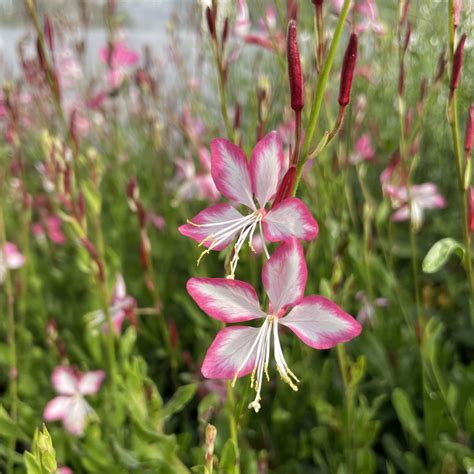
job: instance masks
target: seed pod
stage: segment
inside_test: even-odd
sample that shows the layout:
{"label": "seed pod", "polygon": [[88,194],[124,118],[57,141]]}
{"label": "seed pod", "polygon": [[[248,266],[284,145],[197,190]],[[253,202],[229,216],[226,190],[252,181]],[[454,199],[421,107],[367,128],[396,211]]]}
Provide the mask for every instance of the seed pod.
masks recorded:
{"label": "seed pod", "polygon": [[464,33],[461,37],[459,41],[456,49],[454,54],[452,72],[450,86],[451,91],[454,91],[458,86],[461,72],[463,57],[463,52],[466,39],[466,34]]}
{"label": "seed pod", "polygon": [[341,72],[340,89],[339,97],[338,101],[341,107],[345,107],[349,103],[352,84],[355,66],[357,58],[358,41],[357,34],[352,33],[345,53]]}
{"label": "seed pod", "polygon": [[288,69],[291,97],[291,108],[295,111],[301,111],[304,106],[304,98],[303,81],[300,57],[297,40],[297,35],[296,22],[291,19],[288,25],[287,42],[287,51]]}

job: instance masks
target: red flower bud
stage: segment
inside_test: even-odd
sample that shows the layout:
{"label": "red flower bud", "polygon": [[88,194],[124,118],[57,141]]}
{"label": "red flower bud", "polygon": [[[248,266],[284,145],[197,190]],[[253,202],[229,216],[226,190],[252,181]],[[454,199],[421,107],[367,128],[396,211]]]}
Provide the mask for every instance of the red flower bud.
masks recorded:
{"label": "red flower bud", "polygon": [[338,101],[341,107],[345,107],[349,103],[352,84],[355,66],[357,58],[358,39],[356,34],[352,33],[344,56],[343,63],[341,72],[340,89],[339,97]]}
{"label": "red flower bud", "polygon": [[291,196],[293,190],[296,174],[296,168],[293,164],[288,170],[282,180],[277,192],[277,194],[274,200],[272,207],[276,206],[285,199]]}
{"label": "red flower bud", "polygon": [[206,18],[210,34],[213,39],[216,39],[216,32],[215,17],[213,11],[208,6],[206,9]]}
{"label": "red flower bud", "polygon": [[44,34],[49,48],[52,52],[54,49],[54,45],[53,30],[52,25],[50,19],[48,15],[45,15],[44,26]]}
{"label": "red flower bud", "polygon": [[408,22],[406,31],[405,36],[405,38],[403,48],[405,52],[408,48],[411,37],[412,31],[412,26],[410,22]]}
{"label": "red flower bud", "polygon": [[468,229],[471,234],[474,230],[474,188],[470,187],[468,191],[467,199],[468,201]]}
{"label": "red flower bud", "polygon": [[322,6],[324,0],[312,0],[313,4],[316,6]]}
{"label": "red flower bud", "polygon": [[452,71],[450,86],[451,91],[454,91],[458,86],[461,72],[463,57],[463,52],[466,39],[466,34],[464,33],[461,37],[458,44],[454,54],[453,64]]}
{"label": "red flower bud", "polygon": [[295,111],[301,111],[304,106],[304,98],[303,81],[300,57],[297,40],[296,22],[291,19],[288,25],[287,42],[287,51],[288,69],[291,97],[291,108]]}
{"label": "red flower bud", "polygon": [[227,17],[225,20],[221,38],[221,41],[223,45],[226,43],[228,37],[229,29],[229,22]]}
{"label": "red flower bud", "polygon": [[466,125],[465,135],[464,148],[468,157],[472,148],[474,137],[474,104],[472,104],[469,109],[468,114]]}

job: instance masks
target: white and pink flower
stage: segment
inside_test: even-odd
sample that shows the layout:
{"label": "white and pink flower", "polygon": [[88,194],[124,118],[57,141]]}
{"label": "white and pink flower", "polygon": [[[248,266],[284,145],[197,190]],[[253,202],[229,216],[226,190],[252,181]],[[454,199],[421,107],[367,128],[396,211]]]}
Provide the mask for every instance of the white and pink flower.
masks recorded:
{"label": "white and pink flower", "polygon": [[[118,335],[121,333],[123,322],[127,317],[134,322],[136,305],[136,300],[127,294],[126,284],[122,275],[118,273],[115,283],[110,304],[109,310],[113,323],[115,331]],[[86,315],[86,319],[93,330],[97,331],[97,328],[102,328],[102,330],[107,331],[108,329],[106,316],[103,310],[99,309]]]}
{"label": "white and pink flower", "polygon": [[[269,132],[254,148],[249,163],[242,149],[225,139],[216,139],[211,142],[211,175],[218,190],[230,200],[241,204],[251,211],[244,216],[234,207],[227,203],[216,204],[202,211],[187,223],[179,228],[180,233],[193,239],[206,248],[200,258],[211,250],[220,251],[227,247],[237,237],[234,247],[234,253],[230,263],[230,271],[229,278],[234,278],[240,250],[247,240],[251,245],[257,226],[262,237],[271,242],[281,242],[293,237],[304,240],[313,240],[318,235],[318,226],[305,204],[299,198],[288,198],[266,211],[266,206],[275,196],[285,168],[281,138],[276,132]],[[269,253],[264,247],[268,259]]]}
{"label": "white and pink flower", "polygon": [[18,250],[15,244],[7,241],[4,245],[3,249],[0,249],[0,285],[4,282],[6,275],[7,270],[11,270],[18,269],[23,266],[25,262],[25,258]]}
{"label": "white and pink flower", "polygon": [[394,221],[405,221],[410,220],[415,229],[419,229],[423,223],[425,210],[440,209],[446,207],[446,200],[438,191],[437,186],[433,183],[423,183],[425,184],[411,186],[410,191],[406,185],[398,186],[389,184],[384,186],[384,192],[390,197],[393,207],[396,209],[391,218]]}
{"label": "white and pink flower", "polygon": [[277,370],[282,378],[296,392],[299,380],[288,367],[283,354],[279,337],[280,324],[289,329],[308,346],[319,350],[327,349],[358,336],[362,326],[333,302],[321,296],[314,295],[303,297],[307,279],[307,269],[302,247],[296,238],[292,238],[281,245],[264,264],[262,272],[263,285],[269,298],[269,308],[264,312],[260,307],[257,295],[253,287],[242,281],[220,278],[191,278],[187,284],[187,291],[203,311],[213,318],[226,323],[235,323],[259,319],[263,320],[263,324],[258,328],[239,325],[226,327],[219,332],[208,350],[202,366],[202,373],[206,378],[233,380],[251,374],[251,387],[255,389],[256,395],[254,401],[248,406],[258,412],[260,408],[261,392],[264,375],[269,379],[268,370],[272,343]]}
{"label": "white and pink flower", "polygon": [[370,136],[367,134],[363,134],[357,141],[355,147],[355,151],[350,157],[350,163],[355,164],[359,163],[363,161],[369,161],[373,159],[375,155],[375,151],[372,144]]}
{"label": "white and pink flower", "polygon": [[43,417],[44,421],[56,421],[61,420],[65,429],[70,433],[78,437],[83,434],[89,418],[96,414],[83,396],[96,394],[99,390],[105,377],[105,372],[101,370],[82,373],[70,367],[64,366],[59,366],[53,372],[51,380],[54,389],[59,395],[49,401],[44,410]]}

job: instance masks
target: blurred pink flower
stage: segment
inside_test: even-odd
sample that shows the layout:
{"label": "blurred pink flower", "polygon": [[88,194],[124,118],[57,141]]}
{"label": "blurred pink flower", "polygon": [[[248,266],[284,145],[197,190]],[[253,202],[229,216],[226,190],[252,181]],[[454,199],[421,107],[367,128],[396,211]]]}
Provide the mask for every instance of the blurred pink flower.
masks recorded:
{"label": "blurred pink flower", "polygon": [[0,285],[4,282],[6,275],[7,269],[14,270],[12,269],[17,269],[23,266],[25,262],[25,258],[17,249],[16,245],[10,242],[5,242],[3,249],[0,249]]}
{"label": "blurred pink flower", "polygon": [[385,191],[392,201],[392,206],[396,209],[391,218],[394,221],[402,221],[411,220],[415,229],[419,229],[423,223],[424,213],[425,210],[445,208],[446,204],[446,200],[438,191],[437,186],[433,183],[423,183],[425,184],[411,186],[409,194],[407,186],[395,186],[390,184],[385,186]]}
{"label": "blurred pink flower", "polygon": [[190,106],[184,106],[181,121],[181,125],[188,134],[190,138],[195,144],[199,144],[203,135],[207,132],[206,126],[202,120],[198,118],[194,118],[192,114]]}
{"label": "blurred pink flower", "polygon": [[101,370],[82,373],[66,366],[60,366],[54,369],[51,380],[54,389],[59,395],[48,402],[44,410],[43,417],[44,421],[54,421],[61,420],[65,429],[72,434],[76,436],[82,435],[87,424],[88,418],[94,415],[94,411],[86,401],[84,396],[95,394],[99,391],[105,377],[105,372]]}
{"label": "blurred pink flower", "polygon": [[153,225],[156,229],[160,231],[162,230],[166,227],[166,223],[165,219],[161,215],[151,212],[147,212],[147,221]]}
{"label": "blurred pink flower", "polygon": [[373,324],[375,320],[376,311],[376,307],[386,307],[389,303],[388,299],[384,298],[378,298],[373,301],[370,301],[366,294],[362,291],[360,291],[356,294],[356,298],[361,301],[361,308],[357,315],[357,320],[362,324],[367,324],[365,323]]}
{"label": "blurred pink flower", "polygon": [[115,68],[123,66],[133,66],[137,64],[140,58],[139,53],[129,48],[121,41],[117,41],[114,45],[108,45],[100,49],[99,56],[103,63],[108,64],[111,68]]}
{"label": "blurred pink flower", "polygon": [[357,0],[355,6],[355,11],[359,13],[362,19],[356,23],[355,29],[356,33],[361,33],[370,30],[379,35],[384,35],[384,29],[383,25],[379,22],[378,17],[378,13],[376,4],[375,0]]}
{"label": "blurred pink flower", "polygon": [[368,134],[363,134],[357,141],[355,147],[355,152],[351,155],[349,160],[351,164],[356,164],[366,160],[369,161],[373,159],[375,154],[375,151],[372,145],[371,139]]}
{"label": "blurred pink flower", "polygon": [[[118,335],[121,333],[123,321],[127,318],[133,323],[135,323],[135,318],[136,300],[127,294],[125,282],[122,275],[118,273],[114,286],[110,303],[109,311],[113,321],[115,331]],[[103,310],[101,309],[87,314],[86,319],[90,327],[94,330],[101,327],[104,332],[108,332],[107,320]]]}
{"label": "blurred pink flower", "polygon": [[34,235],[37,239],[43,239],[47,235],[50,240],[54,243],[58,245],[63,245],[65,242],[65,237],[61,229],[62,225],[61,220],[58,216],[54,215],[50,215],[42,222],[37,222],[32,225],[32,231]]}
{"label": "blurred pink flower", "polygon": [[66,466],[61,466],[63,467],[59,467],[57,471],[57,474],[73,474],[73,470]]}
{"label": "blurred pink flower", "polygon": [[77,82],[83,78],[83,72],[81,67],[79,63],[74,56],[72,50],[68,48],[63,48],[65,49],[60,50],[56,57],[57,63],[57,67],[56,69],[61,86],[68,88],[76,86]]}

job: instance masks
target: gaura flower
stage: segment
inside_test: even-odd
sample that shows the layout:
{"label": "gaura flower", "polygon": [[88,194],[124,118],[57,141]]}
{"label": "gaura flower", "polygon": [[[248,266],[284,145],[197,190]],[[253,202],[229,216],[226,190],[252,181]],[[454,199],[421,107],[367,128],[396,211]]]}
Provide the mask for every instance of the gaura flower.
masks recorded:
{"label": "gaura flower", "polygon": [[410,194],[407,186],[402,186],[386,185],[384,188],[385,193],[391,198],[392,205],[396,210],[392,215],[391,219],[394,221],[402,221],[411,220],[415,229],[419,229],[423,223],[424,215],[424,211],[428,209],[438,209],[446,207],[446,200],[438,191],[437,186],[433,183],[423,183],[425,184],[411,186]]}
{"label": "gaura flower", "polygon": [[25,257],[19,252],[17,248],[14,244],[10,242],[6,242],[2,250],[0,247],[0,285],[4,282],[7,270],[8,269],[17,269],[23,266],[25,262]]}
{"label": "gaura flower", "polygon": [[357,141],[355,147],[355,152],[350,157],[350,163],[355,164],[359,163],[363,161],[369,161],[373,159],[375,155],[375,151],[372,144],[370,136],[367,134],[363,134]]}
{"label": "gaura flower", "polygon": [[376,307],[386,307],[389,303],[388,299],[384,298],[376,298],[375,300],[371,301],[368,297],[363,291],[359,291],[356,295],[356,298],[362,302],[361,307],[357,315],[357,320],[362,324],[374,324],[375,320],[376,312]]}
{"label": "gaura flower", "polygon": [[[120,335],[123,322],[127,316],[133,323],[135,315],[136,300],[127,294],[125,282],[122,275],[118,273],[113,290],[109,310],[111,316],[113,321],[114,328],[116,333]],[[100,309],[87,314],[85,317],[91,327],[95,330],[100,327],[105,331],[108,331],[107,320],[104,311]]]}
{"label": "gaura flower", "polygon": [[43,419],[46,421],[53,421],[62,420],[65,429],[72,434],[78,436],[82,435],[86,426],[88,418],[94,415],[94,411],[84,398],[85,395],[91,395],[98,392],[102,384],[105,377],[105,372],[101,370],[83,373],[74,370],[70,367],[62,366],[58,366],[53,372],[51,379],[52,384],[54,388],[59,395],[48,402],[43,413]]}
{"label": "gaura flower", "polygon": [[206,248],[199,259],[211,250],[221,251],[225,248],[238,236],[234,246],[234,253],[230,263],[230,278],[234,278],[240,251],[246,240],[251,244],[257,226],[261,235],[271,242],[283,241],[293,237],[304,240],[313,240],[318,234],[318,225],[303,202],[296,198],[287,198],[268,211],[264,208],[275,195],[283,175],[283,153],[281,140],[276,132],[270,132],[254,147],[250,163],[241,149],[225,139],[216,139],[211,142],[211,175],[218,190],[229,199],[241,204],[250,209],[250,213],[244,216],[229,204],[223,203],[214,205],[202,211],[186,224],[179,228],[180,233],[193,239]]}
{"label": "gaura flower", "polygon": [[263,285],[269,298],[269,305],[267,311],[263,311],[260,307],[255,290],[246,282],[221,278],[191,278],[187,284],[187,291],[202,310],[212,318],[228,323],[242,322],[257,319],[263,319],[263,323],[259,328],[242,326],[231,326],[219,331],[206,354],[201,371],[205,378],[236,380],[251,373],[251,386],[256,392],[255,400],[248,406],[258,412],[260,408],[261,392],[264,374],[269,381],[268,369],[273,339],[273,352],[277,369],[282,379],[296,392],[298,379],[289,368],[285,360],[280,343],[279,334],[279,325],[285,326],[307,345],[316,349],[327,349],[358,336],[362,326],[353,318],[331,301],[321,296],[314,295],[303,297],[307,279],[307,268],[301,244],[295,237],[281,245],[263,265],[262,276]]}

